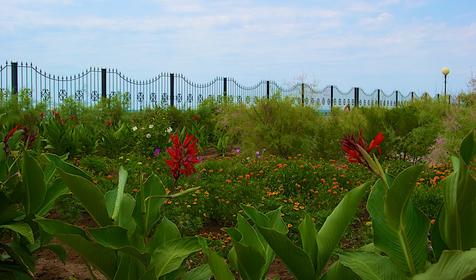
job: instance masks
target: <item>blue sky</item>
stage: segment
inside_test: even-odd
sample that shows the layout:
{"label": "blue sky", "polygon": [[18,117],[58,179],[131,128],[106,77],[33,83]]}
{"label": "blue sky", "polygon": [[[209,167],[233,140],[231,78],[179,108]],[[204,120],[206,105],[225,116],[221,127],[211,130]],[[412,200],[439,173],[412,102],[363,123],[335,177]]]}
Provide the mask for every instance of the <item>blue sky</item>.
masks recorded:
{"label": "blue sky", "polygon": [[260,80],[275,80],[281,83],[290,83],[303,80],[315,84],[320,88],[333,83],[344,91],[356,85],[367,91],[380,88],[387,92],[397,89],[403,92],[416,91],[440,92],[444,86],[440,67],[447,66],[452,70],[448,78],[448,88],[452,93],[467,89],[467,82],[476,71],[476,0],[445,1],[415,0],[299,1],[263,0],[259,1],[245,0],[236,1],[224,0],[140,0],[136,1],[88,0],[0,0],[0,59],[32,62],[44,70],[56,74],[74,74],[92,66],[116,68],[134,79],[147,79],[160,72],[183,73],[192,80],[205,82],[216,76],[231,76],[246,84],[253,84]]}

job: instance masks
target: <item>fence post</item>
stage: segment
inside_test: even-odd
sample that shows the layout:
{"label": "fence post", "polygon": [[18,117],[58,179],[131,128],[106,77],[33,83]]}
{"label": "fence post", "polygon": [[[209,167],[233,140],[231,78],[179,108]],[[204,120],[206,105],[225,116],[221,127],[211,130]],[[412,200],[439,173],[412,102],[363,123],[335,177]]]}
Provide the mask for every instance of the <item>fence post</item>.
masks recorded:
{"label": "fence post", "polygon": [[380,89],[377,89],[377,106],[380,107]]}
{"label": "fence post", "polygon": [[106,70],[107,69],[103,68],[101,70],[101,95],[103,99],[107,98],[106,80],[107,75],[106,74]]}
{"label": "fence post", "polygon": [[448,104],[451,105],[451,96],[452,95],[448,94]]}
{"label": "fence post", "polygon": [[12,62],[11,65],[11,85],[12,83],[11,90],[12,94],[17,94],[18,92],[18,63],[16,62]]}
{"label": "fence post", "polygon": [[440,99],[440,94],[438,94],[436,96],[438,102]]}
{"label": "fence post", "polygon": [[270,81],[266,81],[266,96],[269,101],[270,95]]}
{"label": "fence post", "polygon": [[331,110],[332,110],[334,103],[333,105],[334,101],[334,87],[335,86],[331,85],[331,100],[330,104]]}
{"label": "fence post", "polygon": [[355,107],[359,107],[359,89],[360,88],[356,87],[354,89],[354,105]]}
{"label": "fence post", "polygon": [[411,101],[413,104],[414,100],[414,93],[412,90],[411,95]]}
{"label": "fence post", "polygon": [[399,92],[400,91],[396,90],[395,94],[395,98],[396,104],[395,102],[395,107],[398,107],[398,96]]}
{"label": "fence post", "polygon": [[172,73],[170,73],[170,106],[173,107],[174,107],[174,74]]}
{"label": "fence post", "polygon": [[223,79],[223,94],[224,100],[226,103],[227,99],[227,79],[225,76]]}

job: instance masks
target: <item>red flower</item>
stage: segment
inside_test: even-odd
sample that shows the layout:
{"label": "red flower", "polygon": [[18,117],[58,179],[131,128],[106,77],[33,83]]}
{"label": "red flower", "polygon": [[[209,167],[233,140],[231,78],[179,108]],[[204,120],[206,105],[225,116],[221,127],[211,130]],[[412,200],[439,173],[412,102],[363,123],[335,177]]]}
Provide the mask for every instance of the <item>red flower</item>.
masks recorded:
{"label": "red flower", "polygon": [[197,153],[196,144],[198,140],[192,135],[187,134],[182,144],[177,134],[173,134],[169,137],[172,142],[172,147],[167,148],[167,152],[171,159],[165,161],[170,168],[173,178],[177,181],[179,177],[183,174],[187,176],[191,175],[192,173],[196,172],[195,164],[199,162],[197,158]]}
{"label": "red flower", "polygon": [[28,128],[19,124],[18,124],[13,128],[11,129],[3,139],[4,147],[5,152],[8,153],[10,150],[8,143],[9,141],[18,130],[22,130],[23,132],[22,142],[26,143],[28,148],[32,148],[31,147],[36,139],[36,135],[35,134],[30,132]]}
{"label": "red flower", "polygon": [[383,133],[379,132],[376,136],[371,142],[368,147],[366,143],[362,136],[361,130],[357,139],[352,135],[345,136],[341,142],[342,144],[342,148],[345,152],[348,160],[352,163],[359,163],[369,167],[369,163],[365,159],[362,150],[363,150],[369,153],[374,149],[378,150],[379,154],[381,154],[380,144],[384,139]]}

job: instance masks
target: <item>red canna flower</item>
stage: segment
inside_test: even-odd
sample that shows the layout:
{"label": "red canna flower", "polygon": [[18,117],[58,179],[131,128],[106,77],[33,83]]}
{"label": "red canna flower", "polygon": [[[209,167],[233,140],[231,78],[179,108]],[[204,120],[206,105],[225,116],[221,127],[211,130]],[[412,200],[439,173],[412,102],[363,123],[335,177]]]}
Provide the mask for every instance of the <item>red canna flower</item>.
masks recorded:
{"label": "red canna flower", "polygon": [[22,130],[23,134],[22,141],[26,144],[28,148],[32,148],[31,147],[36,139],[36,135],[30,131],[27,127],[17,124],[15,127],[10,130],[4,138],[3,140],[4,146],[4,150],[6,153],[10,152],[9,141],[17,131]]}
{"label": "red canna flower", "polygon": [[345,152],[348,160],[352,163],[359,163],[364,165],[372,170],[368,161],[366,157],[373,149],[377,149],[380,155],[381,153],[381,149],[380,145],[384,138],[383,134],[380,131],[376,136],[371,142],[368,147],[362,135],[361,130],[357,139],[352,135],[345,136],[341,142],[342,148]]}
{"label": "red canna flower", "polygon": [[182,174],[188,176],[195,172],[196,173],[195,164],[199,162],[197,158],[197,153],[196,144],[198,140],[192,135],[187,134],[182,144],[177,134],[173,134],[169,137],[172,142],[172,147],[167,148],[167,152],[171,159],[165,161],[170,168],[173,178],[174,176],[175,183]]}

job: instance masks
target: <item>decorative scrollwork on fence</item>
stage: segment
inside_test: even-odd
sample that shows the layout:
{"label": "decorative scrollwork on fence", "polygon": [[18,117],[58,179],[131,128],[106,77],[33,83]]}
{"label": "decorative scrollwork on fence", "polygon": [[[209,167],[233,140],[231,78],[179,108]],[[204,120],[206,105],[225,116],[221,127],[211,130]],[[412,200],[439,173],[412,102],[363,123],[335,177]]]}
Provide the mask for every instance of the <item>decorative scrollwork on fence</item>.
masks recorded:
{"label": "decorative scrollwork on fence", "polygon": [[43,102],[46,102],[50,100],[51,96],[50,91],[48,89],[44,89],[40,91],[40,97]]}
{"label": "decorative scrollwork on fence", "polygon": [[59,89],[58,97],[60,101],[64,101],[68,96],[68,94],[66,90],[62,89],[60,91]]}
{"label": "decorative scrollwork on fence", "polygon": [[200,94],[198,96],[198,101],[199,103],[203,102],[203,96],[204,95]]}
{"label": "decorative scrollwork on fence", "polygon": [[150,102],[156,104],[157,102],[157,94],[155,93],[151,93],[150,96]]}
{"label": "decorative scrollwork on fence", "polygon": [[187,102],[191,104],[193,101],[193,95],[192,94],[188,94],[187,97]]}
{"label": "decorative scrollwork on fence", "polygon": [[75,97],[75,101],[80,102],[82,101],[84,97],[84,93],[83,90],[76,90],[74,95]]}
{"label": "decorative scrollwork on fence", "polygon": [[99,100],[99,95],[98,91],[93,91],[90,93],[91,97],[90,95],[91,100],[95,102]]}
{"label": "decorative scrollwork on fence", "polygon": [[182,101],[183,97],[181,93],[178,93],[177,96],[177,103],[182,103]]}
{"label": "decorative scrollwork on fence", "polygon": [[142,92],[138,92],[137,95],[137,100],[140,104],[141,103],[144,101],[144,93]]}

